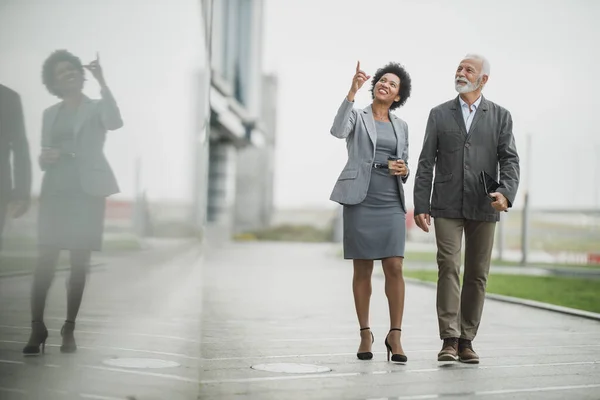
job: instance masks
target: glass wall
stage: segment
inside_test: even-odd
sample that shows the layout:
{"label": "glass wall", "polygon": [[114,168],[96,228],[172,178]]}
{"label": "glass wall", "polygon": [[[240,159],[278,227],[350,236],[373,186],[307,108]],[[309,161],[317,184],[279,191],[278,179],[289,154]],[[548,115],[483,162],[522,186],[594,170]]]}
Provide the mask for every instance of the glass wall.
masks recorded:
{"label": "glass wall", "polygon": [[[33,198],[39,194],[42,174],[35,161],[41,150],[41,126],[43,110],[60,100],[48,92],[41,80],[42,63],[56,49],[66,49],[87,64],[98,56],[107,82],[121,111],[125,126],[107,134],[104,151],[118,181],[120,192],[108,198],[107,211],[107,233],[114,229],[133,229],[154,234],[180,235],[201,230],[205,214],[208,146],[210,70],[209,57],[209,29],[213,3],[208,0],[165,0],[95,1],[64,0],[49,2],[28,2],[9,0],[0,3],[0,83],[19,93],[24,109],[26,130],[33,162]],[[91,100],[100,98],[99,83],[87,71],[84,92]],[[34,224],[35,209],[19,223],[10,223],[7,234]]]}

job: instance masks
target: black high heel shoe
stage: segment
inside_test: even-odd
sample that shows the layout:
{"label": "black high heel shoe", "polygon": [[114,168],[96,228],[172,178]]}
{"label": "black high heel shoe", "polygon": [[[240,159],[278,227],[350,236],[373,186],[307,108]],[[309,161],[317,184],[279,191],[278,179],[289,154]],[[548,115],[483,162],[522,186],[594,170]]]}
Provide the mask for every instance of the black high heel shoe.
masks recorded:
{"label": "black high heel shoe", "polygon": [[392,353],[391,360],[393,362],[406,363],[407,359],[406,355],[402,354],[393,354],[392,348],[388,341],[388,337],[390,332],[393,331],[398,331],[402,332],[400,328],[391,328],[387,335],[385,339],[385,345],[387,349],[387,359],[388,363],[390,360],[390,353]]}
{"label": "black high heel shoe", "polygon": [[48,335],[48,331],[44,323],[40,321],[32,321],[32,329],[30,337],[26,345],[22,351],[23,355],[28,356],[36,356],[45,353],[45,345]]}
{"label": "black high heel shoe", "polygon": [[[369,351],[370,352],[363,352],[357,353],[357,358],[361,360],[371,360],[373,357],[373,353]],[[370,327],[364,327],[366,328],[361,328],[360,331],[366,330],[370,330]],[[372,339],[372,343],[374,343],[374,336],[372,332],[370,332],[371,334]]]}
{"label": "black high heel shoe", "polygon": [[75,322],[70,321],[66,321],[61,329],[62,343],[60,350],[63,353],[72,353],[76,352],[77,348],[76,342],[74,336]]}

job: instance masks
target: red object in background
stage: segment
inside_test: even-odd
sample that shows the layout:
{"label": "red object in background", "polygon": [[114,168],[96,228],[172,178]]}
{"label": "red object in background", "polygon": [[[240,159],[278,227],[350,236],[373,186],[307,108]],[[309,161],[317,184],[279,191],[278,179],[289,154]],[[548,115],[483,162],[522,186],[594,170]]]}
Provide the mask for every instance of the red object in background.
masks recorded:
{"label": "red object in background", "polygon": [[587,258],[587,263],[590,264],[600,264],[600,253],[588,253]]}
{"label": "red object in background", "polygon": [[132,218],[133,207],[131,201],[107,200],[106,205],[105,216],[107,219],[120,220],[124,220]]}

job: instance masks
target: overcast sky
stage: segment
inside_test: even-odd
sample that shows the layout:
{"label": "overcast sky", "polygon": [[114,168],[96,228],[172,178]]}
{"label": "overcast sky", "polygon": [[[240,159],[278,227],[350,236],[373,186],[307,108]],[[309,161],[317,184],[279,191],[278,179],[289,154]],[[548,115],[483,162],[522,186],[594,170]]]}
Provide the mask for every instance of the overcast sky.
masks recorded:
{"label": "overcast sky", "polygon": [[[599,108],[600,82],[597,78],[600,36],[600,2],[580,0],[549,1],[545,0],[474,1],[452,0],[368,0],[265,0],[264,53],[264,69],[280,76],[276,185],[276,205],[283,207],[306,206],[335,206],[328,199],[336,179],[346,161],[345,142],[330,136],[329,130],[338,107],[348,90],[357,60],[369,75],[390,60],[403,63],[412,77],[413,91],[405,106],[395,112],[409,124],[410,142],[409,165],[415,173],[428,114],[431,108],[456,96],[453,84],[454,71],[465,53],[476,52],[485,55],[491,61],[491,76],[483,95],[512,112],[517,145],[522,159],[522,184],[516,208],[520,205],[530,165],[532,205],[544,207],[583,207],[600,206],[600,165],[596,156],[600,151],[600,139],[596,119]],[[357,97],[356,106],[361,108],[370,104],[369,81]],[[411,205],[414,180],[410,178],[405,188]],[[526,134],[532,134],[531,158],[526,155]]]}

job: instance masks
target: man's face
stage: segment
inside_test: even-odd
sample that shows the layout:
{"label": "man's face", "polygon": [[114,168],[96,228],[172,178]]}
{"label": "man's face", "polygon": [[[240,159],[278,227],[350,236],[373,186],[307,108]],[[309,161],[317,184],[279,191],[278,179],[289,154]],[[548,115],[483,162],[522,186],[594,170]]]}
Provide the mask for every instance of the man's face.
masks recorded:
{"label": "man's face", "polygon": [[487,75],[482,75],[483,62],[480,60],[464,59],[458,66],[455,76],[455,88],[458,93],[469,93],[481,89],[488,79]]}

